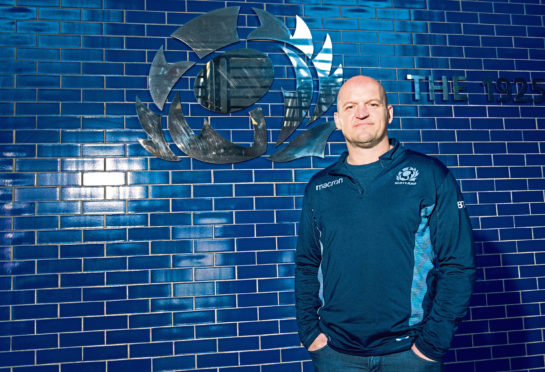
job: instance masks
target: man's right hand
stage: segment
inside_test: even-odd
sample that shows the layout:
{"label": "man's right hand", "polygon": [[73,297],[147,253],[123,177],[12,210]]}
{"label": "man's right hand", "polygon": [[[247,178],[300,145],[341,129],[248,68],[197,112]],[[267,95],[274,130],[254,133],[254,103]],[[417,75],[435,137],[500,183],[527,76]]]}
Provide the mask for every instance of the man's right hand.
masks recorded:
{"label": "man's right hand", "polygon": [[313,342],[308,349],[308,351],[315,351],[320,349],[326,346],[327,344],[327,337],[324,333],[320,333]]}

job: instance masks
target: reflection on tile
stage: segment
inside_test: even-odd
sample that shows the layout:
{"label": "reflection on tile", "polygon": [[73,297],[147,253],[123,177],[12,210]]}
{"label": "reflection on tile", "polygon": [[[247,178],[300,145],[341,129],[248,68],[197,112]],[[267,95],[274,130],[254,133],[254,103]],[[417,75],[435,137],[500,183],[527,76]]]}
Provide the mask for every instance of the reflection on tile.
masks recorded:
{"label": "reflection on tile", "polygon": [[34,215],[35,203],[4,203],[0,205],[0,215],[5,216],[15,216]]}
{"label": "reflection on tile", "polygon": [[83,175],[83,184],[86,186],[97,186],[101,185],[105,186],[110,185],[125,185],[125,174],[121,172],[84,172]]}
{"label": "reflection on tile", "polygon": [[195,281],[212,280],[226,280],[235,278],[235,267],[223,267],[219,268],[195,268]]}
{"label": "reflection on tile", "polygon": [[119,215],[114,215],[106,216],[106,226],[111,227],[111,226],[115,227],[126,226],[148,226],[148,218],[147,214],[121,214]]}
{"label": "reflection on tile", "polygon": [[137,242],[133,243],[118,243],[108,244],[106,248],[106,252],[107,256],[120,256],[141,255],[145,255],[149,254],[149,246],[148,242]]}
{"label": "reflection on tile", "polygon": [[198,283],[182,283],[173,285],[173,292],[175,297],[187,297],[192,296],[213,295],[215,292],[215,287],[214,282],[200,282]]}
{"label": "reflection on tile", "polygon": [[66,187],[61,189],[61,200],[79,200],[100,199],[104,199],[104,187]]}
{"label": "reflection on tile", "polygon": [[104,161],[106,160],[102,159],[62,159],[62,171],[101,171],[105,170]]}
{"label": "reflection on tile", "polygon": [[107,186],[106,189],[106,199],[142,199],[147,197],[147,186]]}
{"label": "reflection on tile", "polygon": [[213,237],[213,226],[177,226],[172,228],[172,239],[188,239],[209,238]]}
{"label": "reflection on tile", "polygon": [[34,174],[30,173],[0,173],[0,186],[12,187],[23,186],[34,186]]}
{"label": "reflection on tile", "polygon": [[128,212],[131,213],[156,212],[168,212],[170,208],[169,200],[132,200],[128,202]]}
{"label": "reflection on tile", "polygon": [[147,158],[135,158],[131,159],[123,158],[107,158],[106,161],[106,171],[127,171],[131,170],[133,171],[140,170],[147,170]]}
{"label": "reflection on tile", "polygon": [[173,267],[184,267],[205,266],[214,266],[214,258],[213,254],[190,254],[188,255],[174,255],[172,263]]}
{"label": "reflection on tile", "polygon": [[61,229],[70,228],[79,228],[104,227],[104,218],[101,216],[88,216],[82,215],[84,216],[65,216],[61,217]]}
{"label": "reflection on tile", "polygon": [[72,172],[68,173],[37,173],[37,186],[77,186],[81,185],[81,172]]}
{"label": "reflection on tile", "polygon": [[215,311],[211,310],[207,310],[203,311],[196,311],[173,313],[173,321],[175,325],[182,324],[192,324],[213,323],[215,320]]}
{"label": "reflection on tile", "polygon": [[168,282],[176,282],[193,281],[193,272],[192,268],[187,268],[185,269],[177,269],[155,270],[151,270],[151,280],[153,283]]}
{"label": "reflection on tile", "polygon": [[235,251],[235,239],[214,239],[212,240],[200,239],[195,241],[195,252],[212,252],[231,251]]}
{"label": "reflection on tile", "polygon": [[37,203],[37,214],[41,215],[50,214],[75,214],[81,212],[80,205],[79,201],[75,201],[71,202],[43,202]]}
{"label": "reflection on tile", "polygon": [[236,307],[236,296],[232,295],[228,295],[226,296],[219,296],[199,297],[195,298],[195,309],[216,308],[227,308]]}
{"label": "reflection on tile", "polygon": [[233,212],[204,212],[200,213],[196,211],[193,215],[193,220],[194,224],[198,225],[205,224],[215,224],[219,225],[224,224],[233,224]]}
{"label": "reflection on tile", "polygon": [[103,157],[124,156],[125,154],[125,149],[124,145],[83,145],[83,156],[88,157]]}
{"label": "reflection on tile", "polygon": [[[190,326],[180,326],[178,327],[160,327],[152,329],[152,338],[154,342],[159,341],[166,341],[190,339],[194,339],[194,327]],[[175,370],[191,368],[195,366],[194,361],[194,357],[185,356],[183,360],[179,355],[179,357],[169,358],[157,358],[154,362],[154,368],[159,368],[156,370]],[[182,301],[186,301],[189,299],[180,299],[180,301],[170,300],[170,304],[168,300],[152,300],[152,312],[175,311],[178,309],[185,310],[189,309],[188,304]]]}
{"label": "reflection on tile", "polygon": [[83,208],[83,213],[125,213],[125,202],[121,201],[91,201],[87,202],[82,202]]}

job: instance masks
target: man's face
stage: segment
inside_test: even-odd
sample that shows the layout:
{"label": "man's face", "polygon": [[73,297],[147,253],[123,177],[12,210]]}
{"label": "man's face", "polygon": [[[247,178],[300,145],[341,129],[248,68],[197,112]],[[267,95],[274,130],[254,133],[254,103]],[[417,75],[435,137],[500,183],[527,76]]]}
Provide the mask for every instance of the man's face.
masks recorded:
{"label": "man's face", "polygon": [[344,84],[339,92],[337,104],[337,111],[334,115],[336,127],[341,130],[346,140],[348,146],[367,149],[372,148],[384,142],[388,143],[387,127],[393,118],[393,110],[392,106],[387,105],[385,94],[381,85],[375,80],[371,78],[363,76],[358,76],[349,80]]}

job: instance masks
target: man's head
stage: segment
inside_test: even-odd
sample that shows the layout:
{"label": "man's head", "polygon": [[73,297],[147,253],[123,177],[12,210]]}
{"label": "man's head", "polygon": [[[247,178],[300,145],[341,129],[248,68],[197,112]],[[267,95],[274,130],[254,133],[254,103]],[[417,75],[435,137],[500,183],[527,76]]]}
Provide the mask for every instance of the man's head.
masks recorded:
{"label": "man's head", "polygon": [[341,130],[346,140],[349,153],[351,150],[366,149],[372,149],[378,146],[389,146],[387,127],[393,118],[393,108],[388,104],[384,88],[379,82],[370,77],[361,75],[353,77],[346,81],[338,92],[337,101],[337,112],[334,113],[334,118],[337,129]]}

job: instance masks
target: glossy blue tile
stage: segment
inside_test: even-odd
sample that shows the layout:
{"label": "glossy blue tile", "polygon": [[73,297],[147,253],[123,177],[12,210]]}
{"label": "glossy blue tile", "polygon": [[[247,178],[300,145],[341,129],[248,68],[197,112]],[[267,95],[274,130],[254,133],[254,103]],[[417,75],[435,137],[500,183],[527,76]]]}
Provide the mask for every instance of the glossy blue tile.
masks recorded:
{"label": "glossy blue tile", "polygon": [[[86,361],[110,359],[126,359],[128,356],[128,352],[126,346],[108,346],[88,347],[84,348],[83,355],[83,359]],[[96,364],[88,363],[84,366],[90,371],[99,371],[101,367],[105,371],[105,367],[104,362]],[[70,366],[76,371],[81,371],[83,366],[78,364],[74,364]]]}
{"label": "glossy blue tile", "polygon": [[90,257],[99,257],[104,256],[104,246],[101,244],[74,244],[72,245],[61,245],[60,250],[60,254],[62,258],[77,257],[81,257],[85,258]]}
{"label": "glossy blue tile", "polygon": [[76,332],[81,331],[81,319],[77,318],[63,318],[59,319],[48,319],[38,320],[36,323],[36,327],[37,333],[49,333],[72,332]]}
{"label": "glossy blue tile", "polygon": [[104,315],[104,302],[78,302],[76,303],[68,303],[60,305],[60,317],[79,317],[83,316]]}
{"label": "glossy blue tile", "polygon": [[192,222],[192,215],[189,213],[158,213],[154,214],[150,214],[150,226],[164,226],[185,225],[190,225]]}
{"label": "glossy blue tile", "polygon": [[76,302],[81,301],[81,289],[76,289],[69,288],[65,289],[43,289],[37,291],[37,303],[53,303],[72,302]]}
{"label": "glossy blue tile", "polygon": [[119,270],[126,270],[126,260],[122,258],[91,258],[87,259],[84,259],[83,270],[87,272],[92,271],[96,271]]}
{"label": "glossy blue tile", "polygon": [[16,275],[35,274],[35,265],[33,261],[18,261],[16,262],[9,262],[3,263],[0,267],[0,272],[4,275]]}
{"label": "glossy blue tile", "polygon": [[145,255],[149,254],[149,244],[145,242],[139,243],[129,243],[123,242],[125,243],[118,243],[108,244],[106,248],[106,252],[107,256],[118,256],[139,255]]}
{"label": "glossy blue tile", "polygon": [[114,329],[126,329],[128,325],[128,321],[126,316],[100,316],[98,317],[86,318],[83,323],[83,327],[85,331],[101,330]]}
{"label": "glossy blue tile", "polygon": [[83,237],[84,241],[89,242],[107,242],[122,241],[126,241],[127,237],[127,233],[125,229],[107,229],[103,230],[101,229],[99,230],[84,230]]}
{"label": "glossy blue tile", "polygon": [[37,264],[37,273],[41,274],[48,273],[53,273],[76,272],[81,272],[82,268],[82,264],[81,260],[75,259],[61,259],[59,260],[40,260]]}
{"label": "glossy blue tile", "polygon": [[146,313],[150,311],[150,307],[147,300],[116,300],[112,301],[108,301],[106,304],[106,314],[119,314],[142,313]]}
{"label": "glossy blue tile", "polygon": [[123,330],[119,331],[115,330],[113,331],[107,331],[106,336],[107,344],[115,344],[137,342],[150,342],[149,330]]}
{"label": "glossy blue tile", "polygon": [[217,317],[219,322],[228,322],[249,321],[254,321],[258,320],[258,314],[256,308],[246,308],[244,309],[241,308],[237,309],[224,309],[218,310],[218,314]]}
{"label": "glossy blue tile", "polygon": [[79,230],[67,230],[63,231],[39,231],[37,234],[37,241],[39,244],[60,243],[58,244],[65,243],[76,243],[82,241],[82,232]]}
{"label": "glossy blue tile", "polygon": [[187,198],[183,199],[172,199],[172,211],[207,211],[205,210],[211,211],[213,208],[213,202],[211,198]]}
{"label": "glossy blue tile", "polygon": [[57,216],[53,217],[49,216],[47,217],[18,217],[14,218],[14,225],[13,225],[16,230],[48,229],[52,229],[58,227],[58,222],[59,220]]}
{"label": "glossy blue tile", "polygon": [[167,297],[171,296],[171,289],[169,284],[155,284],[151,285],[137,285],[129,287],[129,298],[140,298],[161,297]]}
{"label": "glossy blue tile", "polygon": [[212,353],[217,351],[216,340],[193,340],[191,341],[183,341],[175,343],[175,354],[186,354],[207,353]]}
{"label": "glossy blue tile", "polygon": [[15,190],[15,200],[20,201],[37,201],[58,200],[59,194],[57,188],[47,187],[42,187],[38,188],[21,188]]}
{"label": "glossy blue tile", "polygon": [[148,223],[148,216],[145,214],[141,214],[127,215],[124,214],[120,215],[112,215],[106,216],[106,226],[110,227],[111,226],[115,227],[124,226],[146,226]]}
{"label": "glossy blue tile", "polygon": [[151,253],[156,254],[169,254],[188,253],[192,252],[193,248],[192,245],[192,241],[188,240],[182,240],[178,241],[173,240],[169,241],[155,241],[151,242]]}
{"label": "glossy blue tile", "polygon": [[13,248],[13,259],[29,259],[50,258],[54,258],[58,257],[58,247],[54,245],[43,245],[39,246],[35,245],[29,246],[18,246]]}
{"label": "glossy blue tile", "polygon": [[75,273],[73,274],[69,273],[66,274],[62,274],[60,280],[61,286],[66,287],[94,286],[104,285],[104,273]]}
{"label": "glossy blue tile", "polygon": [[25,319],[53,318],[57,316],[57,304],[47,304],[45,305],[20,305],[12,307],[12,319],[16,320]]}
{"label": "glossy blue tile", "polygon": [[132,228],[128,229],[128,238],[130,241],[147,240],[151,239],[154,240],[166,240],[170,238],[170,229],[167,227],[158,227],[154,228]]}

